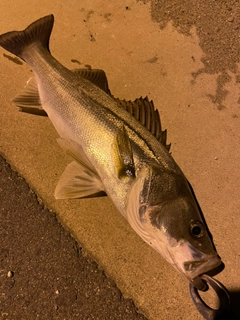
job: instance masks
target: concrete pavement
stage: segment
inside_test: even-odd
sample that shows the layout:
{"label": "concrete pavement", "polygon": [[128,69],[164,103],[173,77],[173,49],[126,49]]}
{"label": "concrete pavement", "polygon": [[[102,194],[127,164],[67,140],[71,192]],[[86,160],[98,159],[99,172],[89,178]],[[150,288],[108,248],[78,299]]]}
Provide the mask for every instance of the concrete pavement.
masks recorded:
{"label": "concrete pavement", "polygon": [[[72,69],[89,65],[93,68],[100,68],[106,71],[111,91],[116,97],[130,99],[147,95],[153,100],[160,111],[163,127],[168,129],[168,141],[172,143],[172,154],[193,186],[220,255],[227,268],[216,277],[230,290],[239,295],[240,287],[240,279],[239,192],[240,188],[239,169],[239,95],[239,71],[236,66],[236,73],[229,71],[231,78],[223,88],[229,93],[221,98],[225,108],[220,109],[212,97],[216,96],[219,88],[218,73],[199,73],[204,67],[202,57],[208,58],[199,44],[201,39],[193,26],[189,35],[182,33],[170,22],[163,29],[159,28],[159,23],[152,21],[149,2],[131,0],[122,2],[116,1],[106,2],[93,1],[70,2],[22,0],[18,2],[2,0],[0,4],[1,20],[0,33],[15,30],[21,30],[38,18],[51,13],[55,14],[55,24],[50,44],[51,52],[61,63]],[[117,284],[125,296],[132,298],[141,311],[150,319],[184,319],[189,318],[202,319],[190,300],[187,281],[136,235],[107,198],[56,201],[53,196],[56,184],[66,165],[71,161],[62,151],[56,141],[57,134],[48,119],[20,113],[9,101],[20,92],[31,75],[30,68],[0,48],[0,68],[1,72],[0,87],[0,151],[17,171],[24,176],[30,185],[46,205],[57,213],[62,223],[93,258]],[[195,79],[192,74],[200,74]]]}

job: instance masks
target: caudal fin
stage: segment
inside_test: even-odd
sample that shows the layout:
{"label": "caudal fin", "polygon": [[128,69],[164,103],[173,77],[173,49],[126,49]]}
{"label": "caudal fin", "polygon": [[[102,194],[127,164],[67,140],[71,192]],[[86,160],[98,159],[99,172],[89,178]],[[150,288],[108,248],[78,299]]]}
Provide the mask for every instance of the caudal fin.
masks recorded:
{"label": "caudal fin", "polygon": [[0,35],[0,46],[12,53],[18,56],[24,60],[23,56],[23,52],[26,47],[30,45],[35,43],[39,43],[49,51],[49,40],[53,26],[54,22],[54,15],[48,15],[34,22],[28,26],[25,30],[21,31],[14,31],[10,32]]}

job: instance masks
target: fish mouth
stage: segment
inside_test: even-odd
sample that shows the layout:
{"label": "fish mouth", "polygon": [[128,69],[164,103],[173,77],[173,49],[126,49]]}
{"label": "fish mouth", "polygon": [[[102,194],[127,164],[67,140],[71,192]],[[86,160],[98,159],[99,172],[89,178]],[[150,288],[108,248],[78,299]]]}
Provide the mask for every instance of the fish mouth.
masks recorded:
{"label": "fish mouth", "polygon": [[190,280],[193,285],[198,289],[204,291],[206,288],[206,283],[202,281],[201,276],[201,275],[213,270],[219,267],[222,263],[221,258],[217,255],[209,259],[205,259],[196,261],[187,261],[183,263],[184,269],[186,273],[186,275]]}

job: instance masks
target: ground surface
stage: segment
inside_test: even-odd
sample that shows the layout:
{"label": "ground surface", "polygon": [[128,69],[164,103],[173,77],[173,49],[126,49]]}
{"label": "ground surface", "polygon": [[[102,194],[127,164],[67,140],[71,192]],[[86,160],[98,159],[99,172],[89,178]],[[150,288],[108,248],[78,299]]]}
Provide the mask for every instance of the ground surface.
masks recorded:
{"label": "ground surface", "polygon": [[105,275],[91,259],[83,256],[82,251],[76,242],[57,220],[55,214],[46,209],[38,201],[36,196],[24,180],[16,172],[12,171],[10,167],[0,155],[0,232],[1,236],[0,257],[0,316],[1,320],[54,319],[100,319],[142,320],[146,319],[143,315],[137,314],[137,310],[130,299],[124,299],[121,293],[112,280],[108,279]]}
{"label": "ground surface", "polygon": [[[240,291],[240,237],[239,233],[240,217],[239,143],[240,139],[240,69],[240,4],[235,1],[159,1],[98,1],[94,0],[70,1],[38,1],[26,0],[17,1],[1,0],[0,5],[1,20],[0,33],[12,30],[21,30],[38,18],[51,13],[55,14],[55,23],[50,43],[51,52],[62,64],[71,69],[87,66],[106,70],[111,91],[116,97],[128,99],[148,95],[160,112],[163,126],[168,129],[168,140],[171,144],[172,155],[191,183],[202,209],[218,251],[227,268],[216,277],[230,290],[235,312],[240,313],[238,304]],[[56,213],[60,221],[71,233],[80,245],[117,284],[124,296],[131,298],[148,319],[202,319],[190,300],[187,281],[135,234],[108,198],[87,199],[68,201],[56,201],[53,196],[56,184],[64,169],[71,159],[62,152],[56,142],[57,135],[49,120],[19,113],[9,101],[22,90],[27,80],[33,75],[29,66],[0,48],[0,151],[8,161],[26,180],[44,204]],[[41,292],[36,287],[35,294],[41,296]],[[35,261],[34,254],[29,264]]]}

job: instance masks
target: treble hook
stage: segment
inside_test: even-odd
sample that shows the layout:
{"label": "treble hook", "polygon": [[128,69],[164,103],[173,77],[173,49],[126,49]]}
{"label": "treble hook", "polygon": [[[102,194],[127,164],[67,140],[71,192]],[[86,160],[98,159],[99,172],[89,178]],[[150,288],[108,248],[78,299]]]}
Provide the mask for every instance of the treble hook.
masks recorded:
{"label": "treble hook", "polygon": [[205,274],[200,277],[208,284],[206,285],[210,286],[215,291],[219,299],[220,303],[220,305],[218,309],[213,309],[210,307],[204,302],[199,294],[198,289],[194,287],[192,283],[189,284],[190,294],[193,301],[197,309],[203,317],[207,320],[218,320],[222,319],[237,320],[237,318],[232,312],[230,309],[230,298],[229,294],[227,290],[220,282],[213,278]]}

